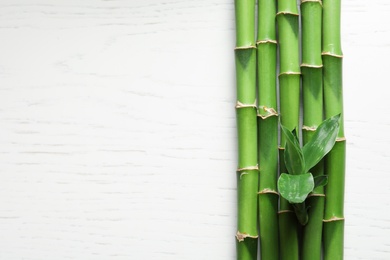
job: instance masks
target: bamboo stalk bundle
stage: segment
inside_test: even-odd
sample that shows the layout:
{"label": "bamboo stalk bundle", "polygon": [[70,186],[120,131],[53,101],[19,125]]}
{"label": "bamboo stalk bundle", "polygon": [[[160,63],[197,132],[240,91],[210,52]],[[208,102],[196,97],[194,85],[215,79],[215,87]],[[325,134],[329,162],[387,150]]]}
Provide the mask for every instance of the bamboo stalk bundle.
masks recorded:
{"label": "bamboo stalk bundle", "polygon": [[258,181],[259,177],[258,168],[257,143],[257,123],[256,100],[256,57],[255,34],[255,0],[235,0],[236,41],[235,55],[236,73],[237,100],[236,107],[238,146],[237,192],[237,222],[238,229],[236,234],[237,244],[237,259],[244,260],[257,258],[258,231],[257,222],[257,205]]}
{"label": "bamboo stalk bundle", "polygon": [[260,255],[262,260],[279,260],[279,254],[278,215],[278,198],[277,185],[278,163],[278,125],[276,77],[277,55],[276,28],[276,0],[258,0],[258,7],[257,59],[258,63],[257,69],[258,77],[258,99],[259,104],[258,108],[259,156],[260,173],[259,190],[259,223],[260,249]]}
{"label": "bamboo stalk bundle", "polygon": [[[278,44],[279,42],[280,68],[279,80],[280,102],[280,123],[290,130],[299,128],[300,86],[299,46],[299,15],[296,0],[279,0],[277,18],[279,33]],[[280,258],[283,260],[299,260],[299,244],[298,223],[293,209],[286,199],[280,198],[279,220]],[[286,141],[283,134],[280,139],[280,154],[278,158],[284,158],[284,150]],[[285,172],[284,161],[280,159],[280,172]]]}
{"label": "bamboo stalk bundle", "polygon": [[[258,259],[258,237],[260,236],[260,256],[262,260],[320,260],[323,242],[323,260],[343,260],[344,219],[343,206],[344,202],[345,158],[346,144],[344,134],[342,88],[342,56],[340,36],[340,0],[305,0],[301,0],[302,62],[300,67],[299,30],[299,13],[296,0],[258,0],[257,40],[255,43],[255,0],[235,0],[236,42],[235,54],[237,99],[236,108],[238,147],[237,192],[237,259]],[[303,123],[300,127],[300,88],[302,70],[302,89]],[[277,110],[277,78],[279,83],[279,114]],[[256,102],[256,82],[259,102]],[[301,129],[303,145],[299,140]],[[279,64],[279,77],[275,75]],[[276,21],[278,26],[278,37],[276,33]],[[282,135],[278,136],[279,125]],[[279,61],[276,57],[279,49]]]}
{"label": "bamboo stalk bundle", "polygon": [[340,126],[336,144],[325,159],[325,170],[328,177],[328,183],[325,188],[325,194],[324,233],[324,260],[339,260],[343,259],[344,245],[344,202],[345,168],[346,144],[344,133],[343,99],[342,82],[342,53],[340,33],[341,5],[341,0],[323,0],[323,62],[324,66],[323,73],[325,116],[327,117],[341,113]]}
{"label": "bamboo stalk bundle", "polygon": [[[323,99],[322,66],[321,47],[322,39],[322,4],[320,0],[301,0],[302,62],[301,66],[302,74],[303,110],[303,118],[302,135],[304,144],[309,142],[318,126],[323,122]],[[303,227],[302,246],[302,260],[321,260],[322,233],[325,195],[323,186],[319,186],[309,195],[308,202],[308,223]],[[314,177],[324,175],[323,160],[318,165],[311,170]]]}

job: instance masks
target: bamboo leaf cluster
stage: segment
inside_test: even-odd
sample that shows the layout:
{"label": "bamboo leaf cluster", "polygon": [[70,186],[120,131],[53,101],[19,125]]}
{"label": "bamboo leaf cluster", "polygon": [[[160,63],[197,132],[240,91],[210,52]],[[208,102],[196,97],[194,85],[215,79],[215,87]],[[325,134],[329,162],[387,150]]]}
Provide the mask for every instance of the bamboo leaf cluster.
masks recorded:
{"label": "bamboo leaf cluster", "polygon": [[243,259],[282,260],[332,260],[343,259],[344,216],[343,212],[346,144],[344,134],[344,122],[342,96],[342,55],[340,37],[340,0],[284,0],[235,0],[236,43],[235,52],[236,78],[236,108],[238,155],[237,180],[237,259]]}
{"label": "bamboo leaf cluster", "polygon": [[332,149],[336,141],[337,134],[339,130],[339,123],[340,115],[336,115],[324,121],[318,128],[309,142],[301,147],[296,129],[290,132],[287,128],[281,125],[283,133],[286,137],[286,148],[284,154],[284,159],[286,167],[288,173],[281,173],[278,182],[278,188],[280,195],[292,205],[295,211],[297,218],[301,225],[306,225],[309,219],[307,212],[308,210],[304,203],[309,194],[313,192],[316,187],[326,185],[327,181],[327,176],[321,175],[315,177],[308,171],[318,164],[323,157]]}

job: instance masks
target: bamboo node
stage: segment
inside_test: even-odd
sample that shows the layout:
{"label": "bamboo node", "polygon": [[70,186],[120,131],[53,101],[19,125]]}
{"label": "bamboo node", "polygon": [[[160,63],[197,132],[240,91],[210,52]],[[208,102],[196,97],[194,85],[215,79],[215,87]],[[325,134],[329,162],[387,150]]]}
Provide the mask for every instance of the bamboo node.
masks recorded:
{"label": "bamboo node", "polygon": [[317,193],[310,193],[307,197],[307,198],[312,197],[325,197],[325,194]]}
{"label": "bamboo node", "polygon": [[243,176],[249,174],[248,172],[242,172],[240,175],[239,179],[241,180]]}
{"label": "bamboo node", "polygon": [[256,46],[254,45],[249,45],[247,46],[238,46],[233,49],[236,50],[243,50],[252,49],[256,49]]}
{"label": "bamboo node", "polygon": [[281,210],[277,212],[279,213],[278,214],[292,213],[294,213],[294,211],[290,210]]}
{"label": "bamboo node", "polygon": [[318,2],[322,7],[322,1],[320,0],[301,0],[301,4],[305,3],[306,2]]}
{"label": "bamboo node", "polygon": [[322,64],[318,65],[303,63],[302,62],[301,67],[314,68],[321,68],[324,66]]}
{"label": "bamboo node", "polygon": [[251,107],[249,108],[254,108],[258,107],[256,105],[256,99],[253,104],[245,104],[239,101],[236,102],[236,104],[235,108],[237,109],[242,108],[246,108]]}
{"label": "bamboo node", "polygon": [[337,137],[336,140],[336,142],[341,142],[346,141],[346,138],[344,137]]}
{"label": "bamboo node", "polygon": [[239,175],[240,181],[241,179],[244,175],[248,175],[250,173],[247,171],[254,171],[258,172],[259,168],[257,164],[256,166],[251,166],[237,169],[236,173],[240,173],[240,177]]}
{"label": "bamboo node", "polygon": [[254,166],[250,166],[239,168],[238,167],[237,172],[247,171],[254,170],[259,170],[258,164]]}
{"label": "bamboo node", "polygon": [[327,55],[325,56],[330,56],[338,58],[343,58],[343,55],[341,54],[337,54],[329,52],[323,52],[321,53],[323,56]]}
{"label": "bamboo node", "polygon": [[259,195],[264,194],[274,194],[279,196],[279,193],[277,191],[267,188],[264,189],[258,192]]}
{"label": "bamboo node", "polygon": [[333,216],[332,218],[328,219],[325,220],[324,218],[323,222],[327,223],[328,222],[339,221],[343,221],[346,219],[343,217],[339,217]]}
{"label": "bamboo node", "polygon": [[269,43],[276,44],[277,44],[277,41],[275,40],[268,39],[266,40],[258,40],[256,43],[256,45]]}
{"label": "bamboo node", "polygon": [[245,233],[241,233],[240,231],[237,231],[236,236],[236,240],[237,238],[238,242],[243,242],[245,238],[249,237],[250,238],[257,239],[258,237],[257,235],[255,236]]}
{"label": "bamboo node", "polygon": [[314,131],[313,132],[317,130],[317,127],[315,126],[309,126],[303,125],[302,128],[302,130],[310,131]]}
{"label": "bamboo node", "polygon": [[278,116],[278,115],[277,111],[273,108],[265,106],[259,106],[259,110],[262,110],[267,113],[265,114],[258,113],[258,116],[262,118],[263,119],[265,119],[272,116]]}
{"label": "bamboo node", "polygon": [[289,11],[281,11],[277,13],[276,16],[284,14],[282,15],[290,15],[299,16],[299,14]]}
{"label": "bamboo node", "polygon": [[279,76],[288,75],[301,75],[301,72],[283,72],[279,74]]}

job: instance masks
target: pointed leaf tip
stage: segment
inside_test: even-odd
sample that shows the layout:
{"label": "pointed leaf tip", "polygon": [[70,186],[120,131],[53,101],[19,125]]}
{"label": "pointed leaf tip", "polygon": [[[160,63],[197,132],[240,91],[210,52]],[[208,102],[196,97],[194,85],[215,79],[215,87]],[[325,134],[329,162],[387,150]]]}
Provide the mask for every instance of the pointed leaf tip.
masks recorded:
{"label": "pointed leaf tip", "polygon": [[304,146],[302,150],[303,152],[303,156],[305,160],[305,168],[304,172],[307,172],[319,162],[333,147],[336,141],[337,136],[339,131],[339,126],[340,114],[329,118],[325,120],[320,124],[315,133],[309,142]]}
{"label": "pointed leaf tip", "polygon": [[305,164],[302,149],[300,146],[296,130],[290,131],[285,127],[282,124],[281,127],[283,132],[286,137],[286,145],[284,154],[284,158],[287,170],[290,174],[300,174],[304,172],[304,166]]}
{"label": "pointed leaf tip", "polygon": [[328,177],[325,175],[322,175],[314,177],[315,188],[321,186],[325,186],[328,182]]}

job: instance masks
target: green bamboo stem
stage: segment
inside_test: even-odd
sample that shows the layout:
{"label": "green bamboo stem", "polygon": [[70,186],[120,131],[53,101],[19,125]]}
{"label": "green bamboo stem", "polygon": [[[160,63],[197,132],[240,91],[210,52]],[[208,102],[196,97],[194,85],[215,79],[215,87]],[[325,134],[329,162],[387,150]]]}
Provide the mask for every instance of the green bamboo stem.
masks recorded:
{"label": "green bamboo stem", "polygon": [[258,234],[257,221],[257,203],[258,181],[259,177],[257,159],[257,124],[256,101],[256,58],[255,35],[255,0],[235,0],[236,29],[236,42],[235,55],[237,96],[236,111],[237,122],[238,148],[237,189],[237,232],[236,236],[237,240],[237,259],[244,260],[249,260],[256,259],[257,255]]}
{"label": "green bamboo stem", "polygon": [[[277,18],[279,33],[279,39],[280,71],[279,80],[280,102],[280,122],[290,130],[297,128],[298,130],[299,122],[300,69],[299,62],[299,15],[296,0],[278,0],[278,9]],[[281,198],[280,202],[279,221],[280,256],[282,260],[299,260],[299,244],[298,223],[294,211],[289,203],[285,199]],[[284,165],[283,154],[286,141],[284,135],[282,135],[280,145],[280,166],[283,172]]]}
{"label": "green bamboo stem", "polygon": [[323,237],[324,241],[324,260],[342,260],[344,253],[344,197],[345,175],[345,166],[346,144],[344,133],[343,100],[342,81],[342,56],[340,26],[341,12],[341,0],[323,0],[323,62],[324,66],[323,73],[325,116],[328,117],[341,113],[340,128],[336,143],[331,151],[325,158],[325,170],[328,177],[328,183],[325,188],[325,194],[324,233]]}
{"label": "green bamboo stem", "polygon": [[[280,196],[279,217],[279,254],[281,260],[299,260],[299,224],[295,214],[294,210],[288,202],[288,201],[281,197]],[[280,150],[279,157],[282,158],[284,157],[283,150]],[[281,163],[280,167],[281,171],[286,172],[286,170],[283,171],[285,165]]]}
{"label": "green bamboo stem", "polygon": [[[304,144],[310,140],[318,126],[323,122],[323,99],[322,66],[321,47],[322,39],[322,4],[320,0],[301,0],[301,16],[302,38],[302,65],[301,63],[302,77],[303,105],[303,119],[302,134]],[[321,253],[324,206],[324,189],[322,185],[314,190],[307,200],[309,220],[303,229],[302,244],[302,260],[321,260]],[[324,171],[323,166],[323,160],[317,166],[310,170],[313,176],[323,175]]]}
{"label": "green bamboo stem", "polygon": [[278,123],[277,102],[276,79],[277,46],[276,37],[276,23],[275,19],[276,13],[276,0],[258,0],[258,7],[257,59],[258,63],[258,94],[259,98],[258,117],[259,143],[259,163],[260,167],[259,196],[259,224],[260,246],[260,255],[262,260],[279,260],[279,255],[278,215],[278,199],[277,184],[278,162]]}

